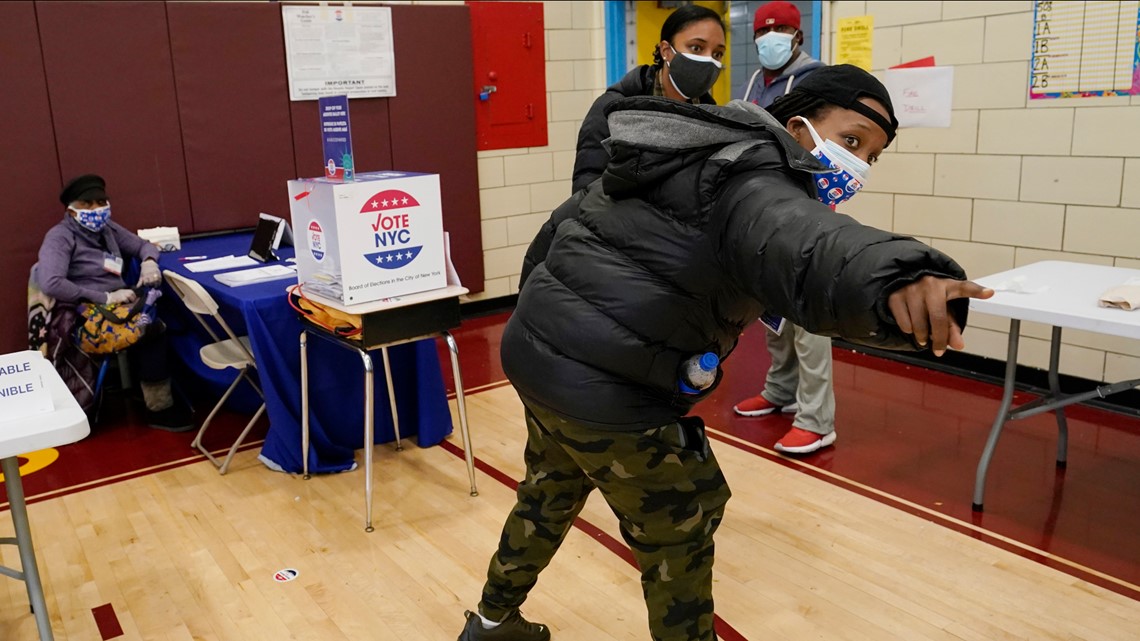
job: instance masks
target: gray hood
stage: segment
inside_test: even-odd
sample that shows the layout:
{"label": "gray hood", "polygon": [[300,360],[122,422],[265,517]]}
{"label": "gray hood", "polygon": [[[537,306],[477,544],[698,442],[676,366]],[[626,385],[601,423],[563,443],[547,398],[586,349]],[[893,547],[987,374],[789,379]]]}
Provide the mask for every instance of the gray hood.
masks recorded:
{"label": "gray hood", "polygon": [[828,171],[764,110],[748,102],[737,100],[723,106],[688,104],[660,97],[632,97],[617,101],[606,109],[611,135],[606,144],[611,158],[602,178],[602,193],[611,198],[640,197],[681,220],[699,224],[706,220],[720,187],[731,175],[752,170],[773,170],[789,173],[808,195],[812,195],[812,173]]}
{"label": "gray hood", "polygon": [[[615,147],[631,147],[665,153],[701,149],[715,146],[734,147],[736,154],[760,141],[776,141],[783,150],[791,168],[815,173],[827,170],[789,134],[783,126],[765,110],[748,101],[734,100],[726,105],[692,105],[660,97],[643,96],[616,101],[607,111],[611,137],[605,142],[612,155]],[[716,157],[720,158],[735,152],[722,150]]]}

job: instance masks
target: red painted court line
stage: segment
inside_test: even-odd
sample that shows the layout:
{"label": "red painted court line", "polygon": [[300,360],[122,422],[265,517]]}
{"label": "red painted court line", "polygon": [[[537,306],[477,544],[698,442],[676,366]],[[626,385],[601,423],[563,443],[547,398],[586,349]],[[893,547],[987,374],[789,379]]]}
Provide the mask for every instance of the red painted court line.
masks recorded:
{"label": "red painted court line", "polygon": [[[105,479],[100,479],[86,483],[42,492],[36,495],[26,497],[26,504],[30,505],[36,503],[89,490],[108,486],[125,481],[201,462],[204,458],[187,457],[187,458],[159,464],[140,470],[125,473]],[[257,442],[244,444],[236,451],[243,452],[264,445],[262,440]],[[0,503],[0,512],[10,509],[10,504],[7,501]],[[227,451],[223,449],[213,451],[214,455],[219,455]]]}
{"label": "red painted court line", "polygon": [[92,613],[100,633],[101,639],[105,641],[125,634],[115,612],[112,604],[108,603],[91,609]]}
{"label": "red painted court line", "polygon": [[[597,527],[582,518],[575,518],[574,526],[601,544],[636,569],[640,570],[630,549],[625,545]],[[476,457],[475,465],[478,469],[512,490],[517,490],[518,482],[511,478],[503,472]],[[714,615],[714,626],[720,641],[748,641],[745,637],[717,615]],[[444,440],[439,445],[444,449],[461,459],[464,458],[464,451],[454,443]]]}
{"label": "red painted court line", "polygon": [[[935,519],[938,525],[1033,561],[1135,600],[1140,600],[1140,593],[1097,575],[1059,562],[1044,553],[1035,553],[1022,547],[1014,545],[1003,539],[987,532],[965,527],[953,519]],[[732,446],[744,451],[865,497],[927,520],[932,520],[930,514],[892,496],[868,491],[854,483],[845,483],[830,475],[824,474],[810,466],[798,465],[781,456],[735,439],[728,438],[712,431],[706,431],[709,438]]]}

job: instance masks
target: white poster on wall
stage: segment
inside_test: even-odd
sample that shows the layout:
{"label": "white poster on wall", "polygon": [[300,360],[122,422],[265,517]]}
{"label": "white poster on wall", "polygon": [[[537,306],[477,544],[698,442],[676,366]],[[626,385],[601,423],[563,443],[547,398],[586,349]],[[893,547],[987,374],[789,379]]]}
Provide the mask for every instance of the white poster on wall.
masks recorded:
{"label": "white poster on wall", "polygon": [[953,90],[953,67],[932,67],[922,67],[889,69],[885,71],[884,83],[889,93],[900,127],[912,127],[947,128],[951,126],[951,110]]}
{"label": "white poster on wall", "polygon": [[351,98],[391,97],[396,95],[391,9],[387,7],[317,6],[283,5],[282,10],[290,99],[294,101],[315,100],[325,96],[346,95]]}

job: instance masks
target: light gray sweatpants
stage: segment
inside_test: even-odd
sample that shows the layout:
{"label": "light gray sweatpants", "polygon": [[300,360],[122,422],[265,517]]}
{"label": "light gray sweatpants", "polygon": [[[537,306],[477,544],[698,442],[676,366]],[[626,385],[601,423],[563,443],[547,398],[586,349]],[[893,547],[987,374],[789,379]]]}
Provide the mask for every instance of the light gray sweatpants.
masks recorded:
{"label": "light gray sweatpants", "polygon": [[800,327],[787,323],[779,336],[770,331],[764,331],[772,363],[768,372],[762,396],[772,403],[783,407],[796,401],[799,408],[794,418],[793,425],[804,430],[824,435],[834,431],[835,402],[832,380],[832,344],[829,338],[810,334]]}

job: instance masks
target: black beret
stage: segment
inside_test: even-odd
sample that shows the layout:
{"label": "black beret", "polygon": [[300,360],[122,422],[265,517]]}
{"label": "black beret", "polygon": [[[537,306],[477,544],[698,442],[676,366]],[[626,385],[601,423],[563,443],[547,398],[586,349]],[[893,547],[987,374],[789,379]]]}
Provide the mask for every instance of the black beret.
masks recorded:
{"label": "black beret", "polygon": [[106,200],[105,182],[102,177],[92,174],[85,174],[71,180],[63,189],[60,194],[60,200],[63,205],[67,206],[76,201],[89,201]]}
{"label": "black beret", "polygon": [[[889,93],[881,82],[868,72],[852,65],[844,64],[818,68],[805,77],[793,90],[807,93],[835,105],[856,111],[870,119],[881,127],[888,137],[888,144],[894,139],[898,125]],[[889,120],[873,109],[858,101],[862,97],[873,98],[884,106],[889,116]]]}

